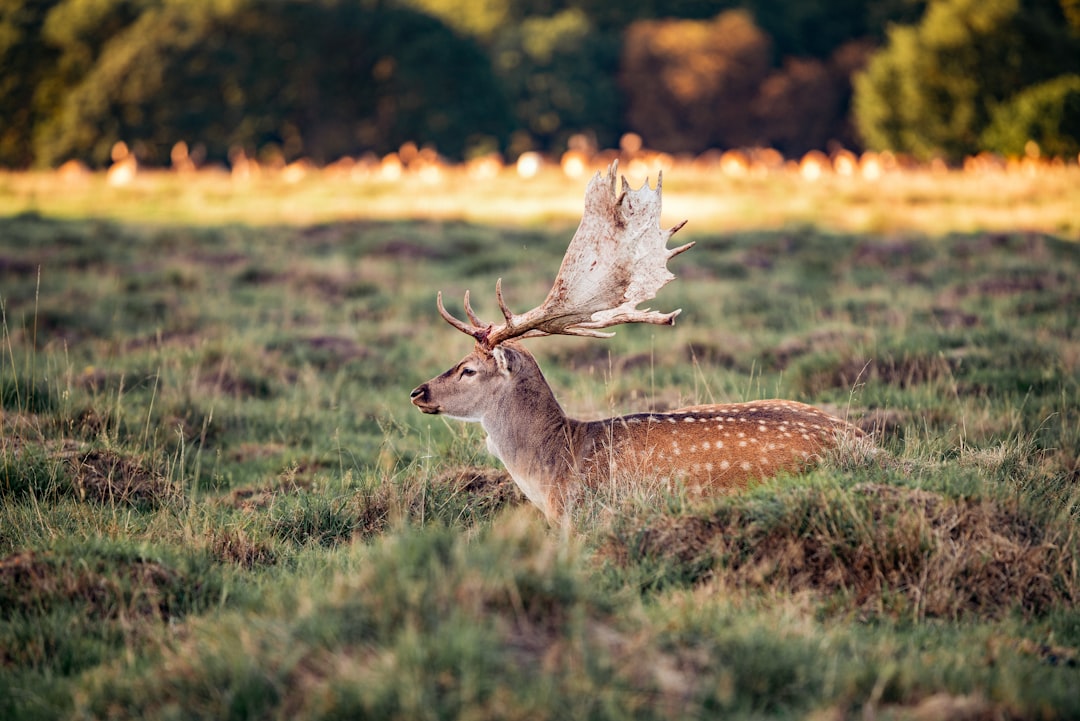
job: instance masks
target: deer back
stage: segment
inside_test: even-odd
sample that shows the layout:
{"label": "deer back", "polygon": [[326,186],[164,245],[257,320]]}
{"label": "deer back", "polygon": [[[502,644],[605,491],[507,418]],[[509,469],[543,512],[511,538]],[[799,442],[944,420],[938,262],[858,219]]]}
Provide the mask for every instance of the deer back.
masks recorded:
{"label": "deer back", "polygon": [[581,466],[583,480],[590,483],[603,483],[624,474],[629,477],[640,477],[643,473],[673,482],[677,480],[691,489],[700,491],[742,487],[752,480],[770,477],[782,472],[795,473],[819,461],[823,452],[834,447],[844,438],[863,436],[861,430],[812,406],[788,400],[764,400],[742,403],[694,406],[667,413],[641,413],[589,423],[590,449]]}

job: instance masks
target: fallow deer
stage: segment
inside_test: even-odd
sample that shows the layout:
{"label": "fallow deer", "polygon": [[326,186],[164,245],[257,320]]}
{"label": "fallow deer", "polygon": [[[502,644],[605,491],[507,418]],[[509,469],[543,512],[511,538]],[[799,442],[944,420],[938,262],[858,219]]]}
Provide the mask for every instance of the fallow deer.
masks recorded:
{"label": "fallow deer", "polygon": [[667,241],[686,221],[666,231],[660,228],[662,174],[654,191],[647,183],[633,191],[623,177],[621,193],[615,194],[616,164],[611,165],[606,181],[598,172],[587,186],[583,219],[571,241],[551,291],[541,306],[520,315],[509,310],[503,296],[501,278],[496,285],[496,297],[504,318],[498,325],[481,321],[473,311],[466,291],[463,304],[470,323],[457,319],[444,308],[441,291],[437,296],[437,310],[449,324],[476,339],[474,350],[451,369],[411,391],[411,401],[423,412],[481,424],[487,434],[487,448],[502,462],[527,498],[554,524],[565,514],[567,500],[583,487],[597,488],[629,476],[679,482],[696,493],[720,493],[781,472],[797,472],[816,463],[824,450],[835,446],[844,437],[862,436],[861,430],[814,407],[785,399],[693,406],[670,412],[637,414],[592,421],[567,418],[534,358],[517,340],[547,335],[610,337],[602,329],[625,323],[673,324],[681,309],[668,313],[638,309],[638,304],[651,299],[673,278],[666,261],[692,247],[693,242],[668,250]]}

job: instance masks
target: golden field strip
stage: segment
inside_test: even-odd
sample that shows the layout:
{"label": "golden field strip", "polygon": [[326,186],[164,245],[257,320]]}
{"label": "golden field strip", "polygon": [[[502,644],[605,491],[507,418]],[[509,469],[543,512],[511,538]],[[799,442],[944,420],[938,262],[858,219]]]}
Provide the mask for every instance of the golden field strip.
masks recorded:
{"label": "golden field strip", "polygon": [[[134,223],[211,225],[233,223],[260,225],[303,225],[352,220],[456,220],[487,224],[534,225],[553,221],[572,225],[580,215],[583,177],[568,177],[554,164],[524,179],[511,166],[482,174],[470,173],[463,167],[443,166],[432,172],[406,173],[392,180],[375,173],[348,173],[335,168],[267,171],[240,180],[222,169],[187,173],[141,170],[122,185],[113,184],[104,172],[65,174],[49,171],[0,173],[0,216],[30,213],[69,219],[94,217]],[[919,169],[893,170],[873,179],[827,172],[812,180],[797,172],[783,170],[735,177],[718,169],[686,164],[665,169],[665,224],[688,218],[695,232],[764,229],[811,225],[852,233],[1042,232],[1080,240],[1080,166],[1047,164],[974,172]],[[655,181],[656,169],[637,165],[622,168],[632,185]]]}

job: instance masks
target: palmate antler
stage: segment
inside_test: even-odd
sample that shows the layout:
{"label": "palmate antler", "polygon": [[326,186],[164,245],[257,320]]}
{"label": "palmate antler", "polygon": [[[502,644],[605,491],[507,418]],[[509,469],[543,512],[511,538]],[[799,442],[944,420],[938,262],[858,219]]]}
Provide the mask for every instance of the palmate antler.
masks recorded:
{"label": "palmate antler", "polygon": [[498,325],[482,322],[472,310],[468,290],[464,298],[464,306],[471,325],[462,322],[445,310],[440,292],[437,298],[438,310],[445,320],[459,330],[475,338],[478,344],[489,350],[509,339],[551,335],[611,337],[601,329],[628,323],[645,323],[671,325],[681,310],[665,313],[637,308],[638,304],[654,298],[659,290],[675,277],[665,266],[668,260],[692,247],[692,242],[671,250],[667,248],[668,239],[684,225],[686,220],[666,231],[660,228],[662,173],[654,190],[645,183],[639,190],[632,190],[623,176],[621,193],[616,194],[617,162],[610,165],[606,180],[597,172],[587,187],[582,221],[571,241],[553,286],[543,304],[523,314],[514,314],[505,304],[500,278],[496,285],[496,296],[505,321]]}

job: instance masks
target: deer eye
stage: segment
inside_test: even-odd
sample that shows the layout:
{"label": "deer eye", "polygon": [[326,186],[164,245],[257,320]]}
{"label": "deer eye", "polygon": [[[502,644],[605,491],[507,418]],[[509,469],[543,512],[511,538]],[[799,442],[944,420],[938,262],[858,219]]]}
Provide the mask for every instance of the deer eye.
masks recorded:
{"label": "deer eye", "polygon": [[469,376],[475,375],[477,371],[473,368],[469,367],[463,367],[460,372],[460,376],[464,377]]}

